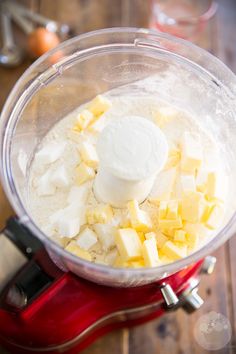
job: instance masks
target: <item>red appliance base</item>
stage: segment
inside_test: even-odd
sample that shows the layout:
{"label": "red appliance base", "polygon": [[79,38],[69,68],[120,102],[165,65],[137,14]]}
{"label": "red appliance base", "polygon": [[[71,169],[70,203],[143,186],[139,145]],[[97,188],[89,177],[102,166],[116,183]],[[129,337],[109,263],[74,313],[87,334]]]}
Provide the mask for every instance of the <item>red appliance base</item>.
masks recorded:
{"label": "red appliance base", "polygon": [[[112,330],[123,327],[128,327],[140,324],[153,319],[163,314],[166,310],[164,299],[160,289],[165,284],[169,284],[177,295],[181,295],[189,286],[191,281],[199,276],[202,261],[191,266],[155,283],[133,288],[114,288],[98,285],[77,277],[71,273],[60,273],[52,284],[22,310],[17,312],[11,312],[7,310],[0,310],[0,342],[13,354],[46,352],[51,354],[58,353],[76,354],[87,346],[100,336]],[[56,267],[52,262],[51,267]]]}

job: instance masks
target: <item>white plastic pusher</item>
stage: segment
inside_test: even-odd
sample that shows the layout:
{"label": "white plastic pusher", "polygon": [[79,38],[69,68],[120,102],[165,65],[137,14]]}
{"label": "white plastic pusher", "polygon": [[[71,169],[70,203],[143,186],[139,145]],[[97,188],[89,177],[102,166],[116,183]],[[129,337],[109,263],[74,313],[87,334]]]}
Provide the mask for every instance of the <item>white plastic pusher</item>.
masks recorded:
{"label": "white plastic pusher", "polygon": [[128,116],[121,118],[117,118],[107,125],[99,137],[97,145],[97,150],[100,162],[94,185],[94,192],[97,199],[101,202],[108,203],[115,207],[125,207],[128,201],[135,199],[140,203],[146,199],[151,190],[157,174],[163,168],[168,156],[168,145],[165,137],[161,130],[153,123],[145,118],[137,116]]}

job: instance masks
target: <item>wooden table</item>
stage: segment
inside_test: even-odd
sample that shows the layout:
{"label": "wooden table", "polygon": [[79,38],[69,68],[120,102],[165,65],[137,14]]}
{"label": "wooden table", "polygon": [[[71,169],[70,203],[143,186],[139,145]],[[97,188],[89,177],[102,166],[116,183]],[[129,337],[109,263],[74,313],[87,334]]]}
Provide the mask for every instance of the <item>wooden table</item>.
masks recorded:
{"label": "wooden table", "polygon": [[[236,238],[234,237],[215,253],[218,261],[214,274],[209,277],[202,278],[200,293],[205,300],[204,306],[198,311],[190,316],[180,310],[174,313],[170,313],[163,317],[152,322],[130,330],[124,329],[107,335],[99,340],[83,352],[83,354],[145,354],[166,354],[200,354],[213,353],[204,350],[196,342],[193,335],[194,324],[204,314],[213,310],[226,316],[231,322],[233,333],[231,342],[224,348],[216,353],[221,354],[231,354],[236,353],[236,261],[235,253],[236,247]],[[143,27],[147,26],[149,10],[148,1],[142,0],[59,0],[55,1],[43,0],[20,1],[35,10],[54,19],[71,24],[77,33],[80,33],[95,29],[116,26],[132,26]],[[198,44],[212,52],[226,63],[236,73],[236,2],[232,0],[219,0],[219,7],[217,15],[197,41]],[[7,96],[14,84],[31,62],[27,58],[22,65],[15,69],[6,69],[0,68],[0,107],[2,107]],[[6,219],[12,211],[1,189],[0,191],[0,227],[4,225]],[[17,41],[24,45],[24,36],[16,30]],[[0,349],[0,354],[5,352]]]}

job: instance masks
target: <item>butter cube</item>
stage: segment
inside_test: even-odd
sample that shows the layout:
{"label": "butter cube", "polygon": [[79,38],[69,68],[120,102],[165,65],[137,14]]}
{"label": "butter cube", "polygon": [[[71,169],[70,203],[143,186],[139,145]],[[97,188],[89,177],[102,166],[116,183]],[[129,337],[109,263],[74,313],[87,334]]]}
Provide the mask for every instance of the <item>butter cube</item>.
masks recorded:
{"label": "butter cube", "polygon": [[206,195],[209,200],[217,200],[224,201],[226,197],[227,189],[227,183],[226,176],[221,173],[213,172],[211,172],[208,174]]}
{"label": "butter cube", "polygon": [[86,165],[93,168],[97,168],[98,164],[98,156],[95,147],[91,144],[87,142],[82,142],[79,151],[82,159]]}
{"label": "butter cube", "polygon": [[175,220],[171,219],[160,219],[159,222],[159,226],[161,230],[177,229],[182,227],[182,220],[180,216],[176,216],[178,217]]}
{"label": "butter cube", "polygon": [[151,203],[156,204],[158,205],[161,200],[169,200],[171,197],[173,190],[174,185],[176,178],[176,168],[172,168],[170,169],[161,171],[157,176],[153,187],[149,195],[148,199]]}
{"label": "butter cube", "polygon": [[111,250],[106,254],[105,259],[105,263],[109,265],[114,265],[115,262],[118,256],[118,252],[116,248],[115,248]]}
{"label": "butter cube", "polygon": [[184,226],[184,230],[185,230],[187,234],[195,235],[202,239],[202,238],[209,237],[211,235],[212,231],[210,231],[207,227],[200,223],[195,224],[191,223],[186,223]]}
{"label": "butter cube", "polygon": [[168,239],[162,232],[158,231],[157,230],[156,236],[156,240],[157,248],[160,249],[161,249],[168,240]]}
{"label": "butter cube", "polygon": [[189,192],[184,194],[182,201],[182,207],[181,211],[183,220],[194,223],[200,221],[203,210],[203,194],[199,192]]}
{"label": "butter cube", "polygon": [[202,163],[203,157],[202,145],[198,137],[193,135],[189,132],[185,132],[182,139],[181,148],[181,167],[183,171],[192,172],[197,171],[195,170],[199,169]]}
{"label": "butter cube", "polygon": [[99,223],[104,224],[108,223],[113,217],[113,211],[111,206],[107,204],[101,204],[94,208],[89,208],[86,213],[87,220],[88,224],[95,224]]}
{"label": "butter cube", "polygon": [[164,254],[169,258],[173,260],[177,260],[186,257],[187,253],[187,247],[180,247],[176,246],[173,242],[169,241],[167,241],[164,245],[161,250],[163,254]]}
{"label": "butter cube", "polygon": [[82,249],[77,245],[76,241],[72,241],[66,246],[65,250],[75,255],[88,261],[92,261],[92,258],[89,252]]}
{"label": "butter cube", "polygon": [[202,211],[200,219],[201,222],[204,223],[208,220],[210,212],[211,212],[213,206],[212,203],[207,202],[205,199],[202,202]]}
{"label": "butter cube", "polygon": [[150,218],[149,214],[144,211],[140,210],[139,207],[138,202],[135,200],[128,202],[128,204],[127,205],[131,223],[132,227],[137,231],[145,232],[149,231],[152,227],[151,219]]}
{"label": "butter cube", "polygon": [[175,230],[174,239],[174,241],[179,242],[185,242],[186,240],[186,231],[182,230]]}
{"label": "butter cube", "polygon": [[177,113],[177,112],[173,107],[167,106],[163,106],[158,109],[158,111],[153,112],[153,118],[155,123],[161,128],[163,127],[170,122],[176,117]]}
{"label": "butter cube", "polygon": [[98,223],[93,226],[93,227],[98,237],[98,238],[102,245],[103,250],[107,251],[108,250],[115,246],[115,235],[117,230],[114,226],[107,224],[100,224]]}
{"label": "butter cube", "polygon": [[197,171],[196,179],[196,183],[197,191],[199,191],[203,193],[205,193],[207,187],[208,171],[202,167]]}
{"label": "butter cube", "polygon": [[154,239],[156,243],[156,233],[154,232],[148,232],[150,233],[146,233],[145,236],[144,241],[146,239],[147,240]]}
{"label": "butter cube", "polygon": [[143,246],[143,254],[144,262],[145,266],[149,267],[153,267],[158,266],[159,262],[159,260],[156,242],[154,238],[152,238],[144,241]]}
{"label": "butter cube", "polygon": [[137,232],[141,242],[142,244],[145,240],[145,236],[147,236],[142,232]]}
{"label": "butter cube", "polygon": [[95,173],[93,169],[94,168],[92,168],[88,166],[83,162],[76,168],[76,180],[79,185],[80,185],[94,178],[95,177]]}
{"label": "butter cube", "polygon": [[128,228],[126,229],[119,229],[116,234],[115,241],[119,252],[121,256],[124,261],[129,261],[138,260],[143,257],[142,256],[142,246],[141,242],[137,233],[134,229]]}
{"label": "butter cube", "polygon": [[195,192],[196,190],[196,185],[194,175],[181,174],[180,178],[182,190],[183,193],[190,192]]}
{"label": "butter cube", "polygon": [[113,267],[118,268],[129,268],[131,266],[130,263],[131,262],[124,261],[121,256],[118,256],[115,260],[113,264]]}
{"label": "butter cube", "polygon": [[186,238],[187,243],[188,245],[191,249],[195,249],[198,245],[199,241],[199,237],[198,233],[187,233]]}
{"label": "butter cube", "polygon": [[168,204],[166,216],[167,219],[176,220],[178,217],[179,204],[177,200],[172,200],[168,202]]}
{"label": "butter cube", "polygon": [[207,221],[206,222],[206,226],[210,229],[215,229],[219,228],[222,223],[224,216],[224,207],[221,205],[215,205],[212,209],[209,215],[209,217]]}
{"label": "butter cube", "polygon": [[87,226],[78,236],[76,241],[77,243],[80,247],[81,248],[85,250],[88,250],[97,243],[98,240],[97,237],[96,233],[89,228]]}
{"label": "butter cube", "polygon": [[95,121],[90,124],[87,129],[88,129],[88,131],[95,135],[100,134],[105,127],[106,126],[107,118],[104,116],[102,116],[102,117]]}
{"label": "butter cube", "polygon": [[168,203],[167,201],[160,201],[159,208],[159,216],[158,214],[159,219],[163,219],[166,218]]}
{"label": "butter cube", "polygon": [[94,118],[94,117],[93,113],[86,109],[85,109],[80,113],[78,115],[77,120],[75,126],[73,128],[74,131],[76,131],[80,132],[86,128]]}
{"label": "butter cube", "polygon": [[181,154],[179,150],[177,149],[171,149],[169,152],[167,161],[165,165],[164,169],[168,169],[176,167],[179,163],[181,158]]}
{"label": "butter cube", "polygon": [[129,263],[129,267],[132,268],[141,268],[145,266],[144,261],[142,260],[138,260],[140,261],[132,261],[127,263]]}
{"label": "butter cube", "polygon": [[101,95],[97,95],[89,104],[87,108],[88,108],[89,111],[93,113],[94,116],[98,117],[107,111],[112,105],[110,101],[105,97]]}
{"label": "butter cube", "polygon": [[162,228],[161,231],[164,235],[171,239],[175,238],[174,237],[175,229],[173,228]]}

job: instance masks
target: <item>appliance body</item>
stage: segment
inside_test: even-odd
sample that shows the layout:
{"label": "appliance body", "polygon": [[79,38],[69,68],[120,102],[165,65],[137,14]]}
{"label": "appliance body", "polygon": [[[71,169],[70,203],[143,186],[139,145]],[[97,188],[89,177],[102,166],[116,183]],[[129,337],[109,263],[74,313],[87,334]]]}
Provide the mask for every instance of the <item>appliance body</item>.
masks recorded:
{"label": "appliance body", "polygon": [[49,257],[42,244],[38,242],[35,248],[27,239],[24,247],[24,238],[28,236],[28,231],[21,226],[16,219],[11,219],[8,223],[5,235],[16,233],[16,246],[27,255],[27,249],[31,248],[35,252],[29,255],[28,249],[28,261],[19,270],[5,289],[1,297],[0,322],[0,343],[6,347],[12,353],[35,353],[44,351],[50,353],[66,353],[70,354],[77,353],[91,343],[100,336],[112,330],[124,327],[130,327],[144,323],[160,316],[167,311],[182,307],[188,311],[192,311],[197,309],[204,303],[197,293],[201,273],[211,274],[215,263],[214,257],[208,257],[180,271],[161,280],[139,287],[118,288],[99,285],[78,277],[70,272],[65,273],[58,268]]}
{"label": "appliance body", "polygon": [[[194,45],[167,35],[144,29],[120,28],[103,30],[82,35],[63,43],[37,60],[25,73],[16,85],[9,97],[3,110],[0,123],[1,150],[0,161],[1,178],[4,189],[17,215],[17,219],[11,219],[0,237],[0,242],[5,239],[24,256],[9,273],[0,292],[0,341],[13,353],[41,352],[56,353],[76,353],[102,334],[119,327],[136,325],[160,316],[167,310],[182,306],[189,311],[196,309],[204,302],[197,294],[200,272],[211,273],[216,259],[205,257],[228,239],[235,232],[236,206],[232,207],[223,229],[207,244],[191,255],[175,262],[154,268],[126,269],[109,267],[89,262],[72,255],[46,236],[33,220],[27,203],[28,173],[37,145],[51,127],[67,114],[99,93],[115,89],[122,93],[127,89],[137,93],[136,83],[152,75],[171,72],[177,88],[173,91],[173,81],[168,87],[160,77],[160,85],[145,88],[145,94],[157,94],[174,103],[183,106],[197,114],[203,126],[210,122],[215,137],[219,143],[224,143],[222,149],[226,162],[230,167],[230,187],[232,200],[235,191],[236,117],[235,96],[236,79],[232,72],[214,57]],[[12,258],[10,254],[4,257]]]}

